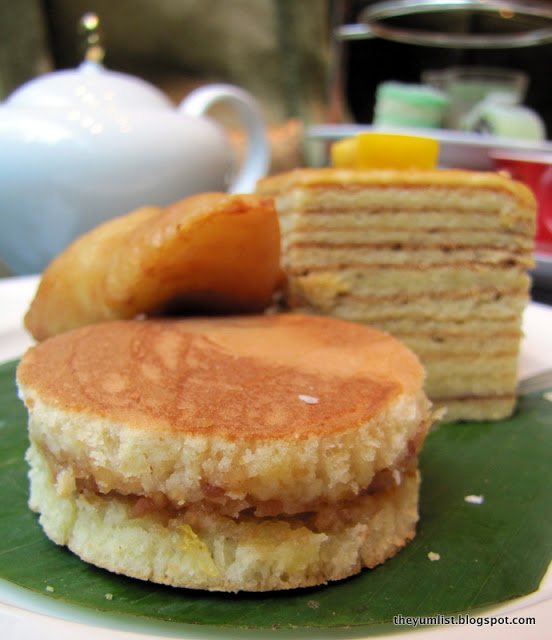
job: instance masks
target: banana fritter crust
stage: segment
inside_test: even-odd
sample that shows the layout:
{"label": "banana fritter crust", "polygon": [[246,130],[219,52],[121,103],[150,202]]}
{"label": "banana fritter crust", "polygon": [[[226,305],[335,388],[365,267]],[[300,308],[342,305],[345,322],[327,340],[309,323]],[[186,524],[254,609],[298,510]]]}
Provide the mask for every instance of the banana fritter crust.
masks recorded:
{"label": "banana fritter crust", "polygon": [[127,319],[142,314],[156,314],[173,307],[185,312],[257,312],[267,307],[281,280],[279,223],[271,198],[252,195],[231,195],[219,193],[205,193],[183,199],[167,207],[147,206],[105,223],[79,238],[51,262],[44,272],[36,295],[25,317],[25,326],[38,341],[74,328],[104,320]]}

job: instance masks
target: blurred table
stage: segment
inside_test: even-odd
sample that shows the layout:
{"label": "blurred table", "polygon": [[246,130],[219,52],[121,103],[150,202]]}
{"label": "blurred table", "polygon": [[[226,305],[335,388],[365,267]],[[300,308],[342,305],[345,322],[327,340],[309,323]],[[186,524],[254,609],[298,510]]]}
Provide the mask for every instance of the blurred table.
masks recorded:
{"label": "blurred table", "polygon": [[538,302],[549,305],[552,305],[552,289],[548,287],[540,286],[536,284],[532,286],[531,295],[531,299],[536,302]]}

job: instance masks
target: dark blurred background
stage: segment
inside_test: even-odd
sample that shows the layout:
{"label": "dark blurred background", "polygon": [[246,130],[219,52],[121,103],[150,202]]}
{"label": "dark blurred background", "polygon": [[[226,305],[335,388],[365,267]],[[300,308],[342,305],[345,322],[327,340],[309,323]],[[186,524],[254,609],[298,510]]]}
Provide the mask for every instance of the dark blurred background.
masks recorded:
{"label": "dark blurred background", "polygon": [[[552,43],[522,48],[476,49],[453,49],[418,46],[376,39],[345,42],[343,52],[346,68],[344,79],[344,95],[352,118],[359,122],[369,123],[372,119],[376,86],[382,82],[390,79],[419,84],[422,71],[428,69],[441,69],[458,66],[475,66],[508,68],[525,72],[529,78],[529,86],[524,104],[535,110],[545,121],[549,139],[552,132]],[[411,16],[389,22],[396,26],[456,33],[502,33],[517,32],[542,27],[542,21],[528,17],[505,20],[498,20],[491,15],[467,16],[460,13],[444,12],[431,18],[416,16]],[[363,0],[352,0],[340,3],[343,22],[354,22],[363,8],[376,2]],[[552,2],[544,0],[539,5],[552,9]],[[527,2],[528,6],[536,2]]]}
{"label": "dark blurred background", "polygon": [[[376,87],[385,80],[419,83],[422,70],[471,65],[513,68],[523,71],[529,76],[529,87],[525,104],[538,112],[552,131],[552,44],[528,47],[479,50],[436,48],[403,44],[377,39],[347,42],[337,46],[330,35],[337,24],[355,22],[363,7],[374,4],[374,0],[155,0],[20,0],[16,2],[0,0],[0,99],[36,74],[55,68],[75,67],[83,58],[83,40],[78,27],[80,17],[89,10],[100,15],[107,67],[139,75],[158,85],[177,100],[198,84],[213,81],[233,82],[251,91],[261,101],[269,122],[276,123],[291,118],[320,122],[328,118],[328,102],[335,87],[335,58],[338,53],[342,64],[339,89],[344,116],[366,124],[372,120]],[[534,26],[530,18],[498,21],[494,18],[441,12],[430,18],[412,16],[394,20],[393,24],[461,33],[527,29]],[[552,7],[552,0],[516,0],[523,3]]]}

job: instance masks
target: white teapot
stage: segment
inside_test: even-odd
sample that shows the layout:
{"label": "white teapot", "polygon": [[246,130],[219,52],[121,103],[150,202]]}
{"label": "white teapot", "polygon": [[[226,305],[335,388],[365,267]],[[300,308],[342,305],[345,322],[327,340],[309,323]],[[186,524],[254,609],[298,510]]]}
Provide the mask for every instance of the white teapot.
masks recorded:
{"label": "white teapot", "polygon": [[[191,194],[204,191],[248,192],[252,190],[257,180],[265,174],[269,163],[269,148],[260,109],[251,95],[236,86],[220,84],[208,85],[195,90],[176,108],[158,88],[136,77],[108,70],[98,62],[87,60],[76,69],[57,71],[35,78],[18,89],[0,106],[0,258],[15,274],[37,273],[73,239],[105,220],[148,204],[164,205]],[[239,170],[234,169],[236,164],[231,145],[223,128],[203,114],[215,103],[225,101],[237,111],[247,136],[247,155]]]}

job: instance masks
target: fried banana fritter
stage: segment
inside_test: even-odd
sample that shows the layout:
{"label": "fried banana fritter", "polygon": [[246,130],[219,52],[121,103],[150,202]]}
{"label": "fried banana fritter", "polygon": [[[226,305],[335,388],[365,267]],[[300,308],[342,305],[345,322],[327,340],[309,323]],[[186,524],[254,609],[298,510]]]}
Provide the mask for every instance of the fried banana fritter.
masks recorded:
{"label": "fried banana fritter", "polygon": [[25,317],[25,325],[34,338],[40,341],[59,333],[81,326],[105,320],[131,318],[141,314],[154,315],[166,311],[223,313],[259,312],[268,306],[281,281],[279,223],[272,199],[254,195],[231,195],[220,193],[204,193],[184,199],[166,207],[147,206],[105,223],[77,239],[50,263],[44,272],[35,297]]}

